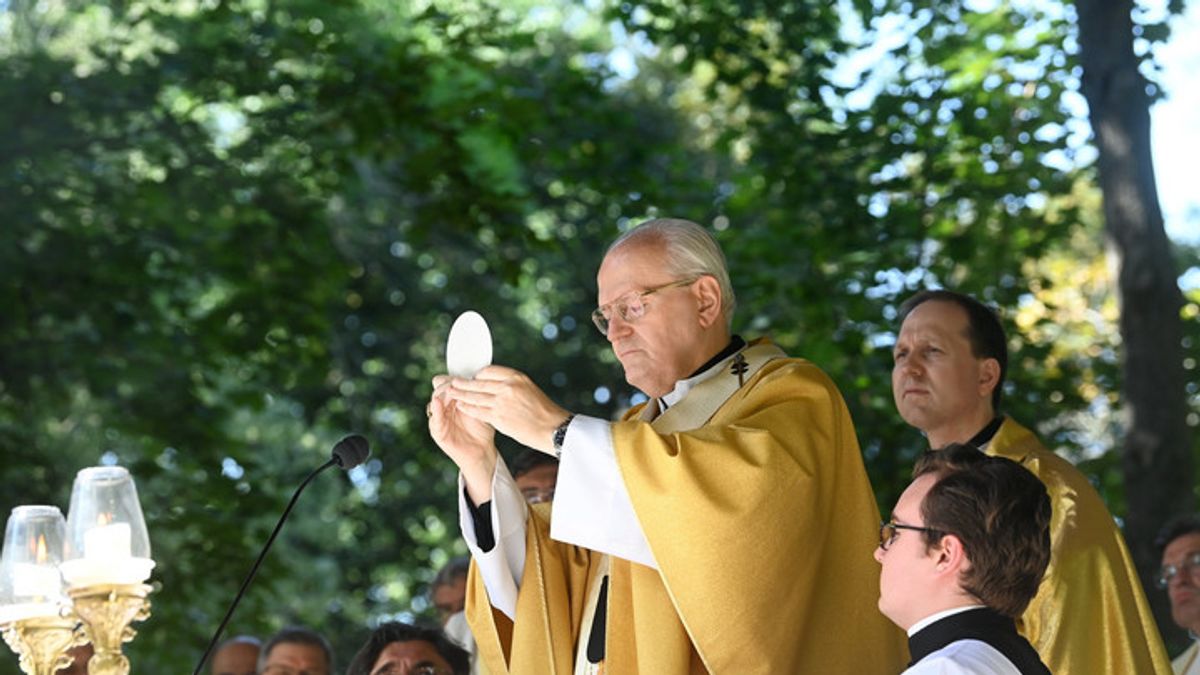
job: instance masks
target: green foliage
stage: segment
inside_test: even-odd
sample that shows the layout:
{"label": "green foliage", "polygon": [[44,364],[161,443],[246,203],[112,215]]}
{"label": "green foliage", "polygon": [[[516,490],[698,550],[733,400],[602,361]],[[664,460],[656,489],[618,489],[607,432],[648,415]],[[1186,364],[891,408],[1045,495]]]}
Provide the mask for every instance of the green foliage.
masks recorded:
{"label": "green foliage", "polygon": [[[772,333],[787,347],[818,362],[834,376],[849,399],[883,508],[891,506],[923,441],[899,420],[890,401],[890,346],[898,304],[915,290],[935,283],[970,292],[1011,310],[1042,280],[1023,267],[1027,260],[1040,258],[1077,228],[1078,216],[1069,202],[1049,213],[1047,199],[1070,192],[1074,174],[1063,169],[1073,152],[1063,141],[1070,116],[1062,100],[1077,84],[1070,57],[1060,46],[1070,29],[1064,17],[1033,8],[1020,11],[1007,5],[981,14],[952,1],[916,10],[882,3],[858,4],[859,15],[826,3],[616,3],[611,13],[670,53],[682,54],[681,66],[704,73],[706,104],[722,111],[725,130],[713,149],[741,158],[718,213],[730,224],[723,241],[744,292],[742,320],[755,330]],[[1025,341],[1008,318],[1018,360],[1010,375],[1007,411],[1026,422],[1052,422],[1056,411],[1043,405],[1048,390],[1069,392],[1058,411],[1078,409],[1079,369],[1042,367],[1050,345]],[[1061,428],[1048,439],[1054,444],[1067,440]],[[856,37],[847,20],[863,27]]]}
{"label": "green foliage", "polygon": [[[599,257],[619,229],[653,215],[677,215],[713,225],[727,250],[739,296],[738,328],[747,338],[765,333],[829,371],[849,400],[882,507],[890,508],[923,441],[897,419],[889,394],[890,347],[897,303],[917,288],[938,283],[977,293],[1004,309],[1017,358],[1008,392],[1009,410],[1061,445],[1077,440],[1088,389],[1115,390],[1114,362],[1055,351],[1061,335],[1018,320],[1022,303],[1045,301],[1058,278],[1037,261],[1079,254],[1073,241],[1093,207],[1078,197],[1065,99],[1076,87],[1067,16],[1031,7],[976,12],[946,1],[899,20],[891,4],[794,2],[656,2],[612,4],[602,18],[572,3],[182,1],[0,3],[0,301],[0,447],[10,459],[0,469],[8,503],[66,503],[75,470],[104,460],[127,464],[138,481],[158,563],[154,614],[128,650],[138,672],[175,672],[194,663],[293,490],[345,429],[370,437],[375,457],[348,477],[324,475],[304,495],[230,629],[265,635],[290,621],[325,629],[345,662],[374,620],[407,613],[430,617],[423,594],[437,567],[459,552],[454,469],[429,442],[422,413],[451,320],[466,308],[483,312],[494,329],[496,361],[524,369],[565,407],[612,416],[634,396],[590,320]],[[614,48],[640,53],[635,77],[606,66]],[[1109,459],[1090,464],[1119,507]],[[873,44],[888,47],[852,63],[850,55]]]}

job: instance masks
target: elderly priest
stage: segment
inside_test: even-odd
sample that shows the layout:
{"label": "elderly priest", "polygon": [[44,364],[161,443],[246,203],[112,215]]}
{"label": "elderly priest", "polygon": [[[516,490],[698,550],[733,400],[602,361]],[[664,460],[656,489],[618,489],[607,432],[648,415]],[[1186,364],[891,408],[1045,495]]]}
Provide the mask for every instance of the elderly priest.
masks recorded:
{"label": "elderly priest", "polygon": [[[686,220],[653,220],[626,233],[608,249],[598,273],[599,308],[592,315],[624,369],[626,380],[651,398],[615,423],[561,409],[521,372],[492,365],[470,380],[438,376],[428,412],[431,436],[461,470],[463,534],[474,557],[466,613],[491,673],[857,673],[897,673],[906,661],[903,635],[874,610],[879,583],[869,557],[878,513],[845,403],[831,380],[811,362],[788,357],[767,339],[748,343],[730,333],[734,296],[720,248],[703,228]],[[495,449],[493,429],[527,446],[562,457],[555,502],[528,507]]]}

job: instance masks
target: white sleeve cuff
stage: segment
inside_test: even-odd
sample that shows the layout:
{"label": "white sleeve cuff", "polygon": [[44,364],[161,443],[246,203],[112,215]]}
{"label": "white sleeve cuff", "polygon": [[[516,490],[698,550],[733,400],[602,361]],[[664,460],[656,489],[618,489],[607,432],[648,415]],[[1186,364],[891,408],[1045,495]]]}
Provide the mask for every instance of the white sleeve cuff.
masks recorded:
{"label": "white sleeve cuff", "polygon": [[639,523],[615,457],[610,423],[599,418],[577,415],[569,425],[563,444],[551,519],[551,538],[600,552],[658,569]]}
{"label": "white sleeve cuff", "polygon": [[515,618],[518,590],[523,576],[525,556],[526,503],[501,457],[498,461],[492,484],[492,496],[490,512],[491,522],[496,544],[489,552],[479,549],[472,515],[464,491],[465,484],[460,473],[458,480],[460,527],[464,538],[482,576],[491,605],[511,618]]}

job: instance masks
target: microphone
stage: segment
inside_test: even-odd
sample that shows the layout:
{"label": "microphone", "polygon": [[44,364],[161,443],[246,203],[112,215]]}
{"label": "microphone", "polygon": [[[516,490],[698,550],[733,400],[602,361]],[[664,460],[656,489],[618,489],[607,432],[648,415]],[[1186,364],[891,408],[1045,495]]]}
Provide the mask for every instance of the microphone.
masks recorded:
{"label": "microphone", "polygon": [[369,443],[362,435],[353,434],[344,438],[334,445],[330,460],[309,474],[296,490],[254,564],[242,583],[240,588],[195,669],[192,675],[200,675],[202,668],[215,648],[234,611],[256,574],[268,551],[281,530],[284,523],[305,487],[320,473],[331,466],[336,465],[347,471],[362,464],[370,454]]}
{"label": "microphone", "polygon": [[354,434],[344,438],[333,446],[331,461],[341,468],[348,471],[362,464],[370,454],[369,444],[365,438],[360,435]]}

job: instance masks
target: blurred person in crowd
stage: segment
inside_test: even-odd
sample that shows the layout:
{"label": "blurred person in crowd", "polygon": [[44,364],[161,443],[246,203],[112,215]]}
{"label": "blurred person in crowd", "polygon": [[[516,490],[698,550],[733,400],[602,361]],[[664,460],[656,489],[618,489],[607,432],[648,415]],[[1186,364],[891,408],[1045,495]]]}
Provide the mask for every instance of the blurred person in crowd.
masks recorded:
{"label": "blurred person in crowd", "polygon": [[559,460],[551,455],[526,448],[514,459],[510,469],[516,486],[529,504],[535,504],[552,501],[554,494],[557,480]]}
{"label": "blurred person in crowd", "polygon": [[351,661],[346,675],[469,675],[468,654],[437,629],[420,627],[398,622],[388,622],[378,627]]}
{"label": "blurred person in crowd", "polygon": [[332,649],[328,641],[316,631],[302,627],[287,627],[278,632],[267,641],[260,653],[258,675],[333,675],[335,671],[335,662]]}
{"label": "blurred person in crowd", "polygon": [[1168,593],[1173,621],[1180,627],[1188,631],[1192,641],[1189,647],[1172,661],[1172,667],[1176,675],[1200,675],[1200,597],[1200,516],[1193,514],[1177,518],[1168,523],[1156,539],[1156,544],[1161,554],[1161,566],[1156,585]]}
{"label": "blurred person in crowd", "polygon": [[220,644],[214,653],[210,662],[212,675],[255,675],[262,642],[253,636],[241,635],[226,640]]}
{"label": "blurred person in crowd", "polygon": [[462,556],[451,559],[438,571],[430,587],[430,598],[439,618],[439,622],[443,624],[454,614],[462,611],[465,603],[467,576],[470,564],[470,556]]}

